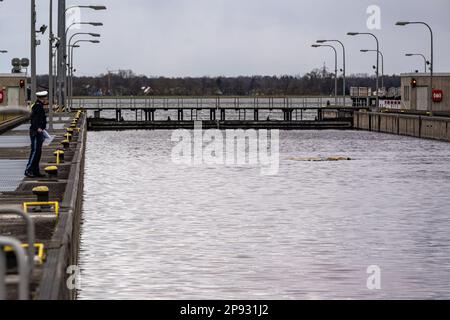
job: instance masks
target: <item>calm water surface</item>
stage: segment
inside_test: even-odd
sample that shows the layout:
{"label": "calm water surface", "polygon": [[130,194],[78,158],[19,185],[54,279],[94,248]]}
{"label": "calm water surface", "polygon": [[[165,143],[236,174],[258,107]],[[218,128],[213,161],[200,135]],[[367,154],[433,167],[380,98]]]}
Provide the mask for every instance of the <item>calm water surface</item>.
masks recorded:
{"label": "calm water surface", "polygon": [[[263,177],[257,167],[180,167],[171,162],[171,131],[132,131],[127,132],[89,132],[88,136],[81,257],[82,281],[81,299],[311,299],[450,298],[450,144],[374,133],[348,131],[280,132],[281,159],[279,175]],[[371,292],[367,287],[367,268],[373,265],[381,267],[381,290]],[[335,156],[350,156],[354,161],[336,162],[294,162],[290,157]]]}

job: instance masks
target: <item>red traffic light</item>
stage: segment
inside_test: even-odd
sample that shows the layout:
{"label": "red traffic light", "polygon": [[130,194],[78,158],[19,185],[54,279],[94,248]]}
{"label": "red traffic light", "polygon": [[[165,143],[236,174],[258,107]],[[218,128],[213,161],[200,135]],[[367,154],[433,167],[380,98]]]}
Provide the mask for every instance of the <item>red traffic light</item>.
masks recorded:
{"label": "red traffic light", "polygon": [[19,82],[20,88],[24,88],[25,86],[25,80],[20,80],[20,84]]}
{"label": "red traffic light", "polygon": [[413,88],[417,87],[417,79],[413,78],[411,81],[411,85]]}

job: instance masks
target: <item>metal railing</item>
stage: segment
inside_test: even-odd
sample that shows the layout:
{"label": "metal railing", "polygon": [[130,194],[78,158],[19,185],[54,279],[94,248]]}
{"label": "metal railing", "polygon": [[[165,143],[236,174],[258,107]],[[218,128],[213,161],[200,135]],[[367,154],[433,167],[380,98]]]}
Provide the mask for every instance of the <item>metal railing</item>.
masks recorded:
{"label": "metal railing", "polygon": [[155,108],[159,109],[163,108],[170,109],[190,109],[194,108],[199,109],[218,109],[222,108],[247,109],[271,108],[276,109],[303,108],[341,107],[352,107],[352,100],[348,97],[344,98],[340,96],[337,100],[337,106],[334,105],[334,97],[328,97],[319,96],[315,97],[100,97],[84,97],[74,98],[73,103],[73,108],[80,109],[80,108],[89,109],[123,109],[121,108],[150,109]]}
{"label": "metal railing", "polygon": [[18,274],[19,278],[18,285],[18,296],[19,300],[29,300],[29,268],[27,265],[27,259],[25,251],[22,247],[20,242],[15,239],[6,237],[0,237],[0,247],[2,250],[0,250],[0,301],[6,300],[6,284],[7,268],[6,257],[2,248],[7,246],[11,247],[16,256],[17,263],[18,267]]}
{"label": "metal railing", "polygon": [[29,299],[29,280],[34,266],[35,250],[35,227],[33,219],[21,210],[9,207],[0,207],[0,215],[16,215],[25,221],[26,225],[28,246],[27,251],[24,250],[21,243],[15,239],[7,237],[0,237],[0,301],[6,298],[6,288],[5,284],[6,272],[6,261],[3,248],[6,246],[11,247],[16,256],[18,265],[19,287],[19,300],[25,300]]}

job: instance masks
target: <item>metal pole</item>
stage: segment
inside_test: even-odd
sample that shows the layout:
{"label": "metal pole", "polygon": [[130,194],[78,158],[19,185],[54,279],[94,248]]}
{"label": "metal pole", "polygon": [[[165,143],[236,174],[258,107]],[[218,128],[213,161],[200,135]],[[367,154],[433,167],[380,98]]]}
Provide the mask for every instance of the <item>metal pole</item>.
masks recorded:
{"label": "metal pole", "polygon": [[72,46],[71,51],[70,63],[69,70],[70,75],[69,82],[70,80],[69,89],[70,107],[72,107],[72,103],[73,87],[73,66],[74,52],[75,46]]}
{"label": "metal pole", "polygon": [[424,25],[429,29],[431,37],[431,64],[430,69],[431,73],[430,80],[430,88],[429,99],[430,105],[429,107],[431,115],[433,115],[433,86],[434,66],[434,36],[433,31],[430,25],[422,21],[417,21],[409,22],[411,21],[406,22],[402,21],[401,22],[397,22],[396,25],[401,26],[409,25],[410,24],[420,24]]}
{"label": "metal pole", "polygon": [[58,102],[60,106],[65,106],[64,93],[65,88],[64,85],[64,79],[66,72],[65,60],[64,57],[66,53],[66,37],[65,33],[66,19],[65,13],[66,9],[66,0],[58,0],[58,36],[60,40],[58,49],[57,70],[58,75],[57,79],[58,87]]}
{"label": "metal pole", "polygon": [[381,65],[382,72],[381,83],[381,87],[384,88],[384,56],[381,51],[373,50],[362,50],[360,51],[365,53],[368,52],[377,52],[377,54],[381,56]]}
{"label": "metal pole", "polygon": [[53,111],[54,99],[53,76],[53,37],[54,39],[53,30],[53,0],[50,0],[50,6],[49,13],[50,17],[49,26],[49,130],[53,132]]}
{"label": "metal pole", "polygon": [[57,49],[56,47],[53,51],[53,76],[53,81],[54,95],[55,103],[57,104],[57,67]]}
{"label": "metal pole", "polygon": [[35,101],[36,99],[37,84],[36,81],[36,9],[35,0],[31,0],[31,53],[30,57],[31,59],[31,95],[30,97],[31,101]]}
{"label": "metal pole", "polygon": [[337,51],[333,46],[333,49],[335,53],[335,107],[337,107],[338,103],[338,58]]}
{"label": "metal pole", "polygon": [[424,67],[425,65],[424,69],[424,73],[427,73],[427,62],[426,57],[422,54],[419,55],[422,56],[424,60]]}
{"label": "metal pole", "polygon": [[343,43],[339,41],[339,42],[342,46],[343,50],[343,105],[345,108],[346,104],[346,54],[345,47]]}
{"label": "metal pole", "polygon": [[431,84],[430,91],[431,89],[430,98],[430,110],[432,116],[433,114],[434,109],[433,106],[433,86],[434,66],[434,37],[433,32],[431,28],[428,24],[424,24],[429,28],[431,36],[431,75],[430,80]]}
{"label": "metal pole", "polygon": [[343,51],[343,104],[345,107],[346,89],[346,52],[345,47],[342,41],[338,40],[326,40],[326,42],[335,42],[339,43],[342,47]]}
{"label": "metal pole", "polygon": [[[376,84],[376,107],[379,108],[379,54],[377,54],[377,62],[376,75],[377,79]],[[371,34],[375,39],[377,44],[377,52],[380,52],[379,40],[378,39],[375,35]]]}
{"label": "metal pole", "polygon": [[[15,254],[17,262],[19,279],[18,284],[18,299],[24,301],[29,299],[29,282],[30,274],[27,269],[27,262],[26,255],[24,250],[21,246],[21,244],[18,240],[11,238],[0,236],[0,247],[10,246]],[[4,288],[0,287],[3,292],[0,291],[0,296],[6,295]],[[0,263],[4,264],[5,259],[1,258]],[[3,258],[3,251],[1,254]]]}
{"label": "metal pole", "polygon": [[382,65],[382,70],[381,85],[383,89],[384,87],[384,56],[381,51],[378,51],[378,53],[381,57]]}
{"label": "metal pole", "polygon": [[[376,71],[376,106],[378,109],[379,105],[379,59],[379,54],[377,54]],[[376,51],[379,52],[380,50],[380,46],[378,38],[373,33],[369,33],[365,32],[365,33],[354,32],[350,32],[346,34],[350,36],[363,35],[369,35],[373,37],[376,41],[377,47]]]}

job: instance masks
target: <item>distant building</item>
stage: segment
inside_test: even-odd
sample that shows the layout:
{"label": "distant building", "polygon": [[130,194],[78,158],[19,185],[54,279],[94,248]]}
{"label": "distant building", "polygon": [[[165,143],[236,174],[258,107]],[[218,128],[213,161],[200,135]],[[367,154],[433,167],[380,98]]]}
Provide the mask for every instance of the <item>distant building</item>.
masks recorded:
{"label": "distant building", "polygon": [[22,106],[27,106],[27,77],[23,74],[16,74],[0,74],[0,107],[4,107],[9,106],[9,107]]}
{"label": "distant building", "polygon": [[431,101],[430,96],[430,73],[408,73],[401,75],[402,105],[402,109],[417,111],[432,111],[436,112],[443,111],[450,112],[450,73],[438,73],[433,76],[433,97],[432,108],[430,108]]}

